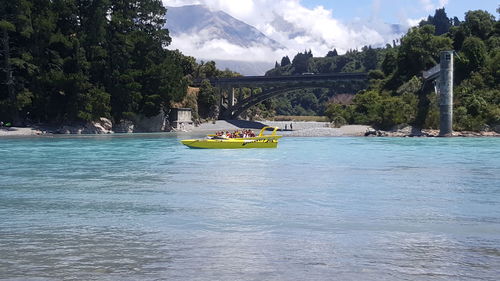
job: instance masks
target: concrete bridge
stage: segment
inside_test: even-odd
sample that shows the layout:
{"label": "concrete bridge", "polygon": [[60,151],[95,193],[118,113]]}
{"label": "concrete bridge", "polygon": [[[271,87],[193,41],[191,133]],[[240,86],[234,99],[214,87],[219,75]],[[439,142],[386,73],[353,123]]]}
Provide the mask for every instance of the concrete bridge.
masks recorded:
{"label": "concrete bridge", "polygon": [[[218,78],[210,79],[210,83],[215,87],[219,93],[220,99],[220,108],[219,119],[236,119],[242,113],[251,107],[270,98],[296,90],[311,88],[333,88],[339,93],[354,93],[367,87],[368,81],[368,77],[366,73],[343,73],[321,74],[313,74],[306,73],[301,75],[281,76],[250,76],[230,78]],[[242,94],[241,88],[246,88],[250,89],[250,95],[245,97]]]}

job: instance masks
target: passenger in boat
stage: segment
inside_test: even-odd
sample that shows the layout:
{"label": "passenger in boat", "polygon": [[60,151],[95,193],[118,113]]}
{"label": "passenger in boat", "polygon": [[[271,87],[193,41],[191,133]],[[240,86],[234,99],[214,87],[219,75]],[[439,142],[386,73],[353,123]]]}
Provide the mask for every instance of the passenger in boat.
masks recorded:
{"label": "passenger in boat", "polygon": [[213,137],[210,138],[215,139],[222,139],[223,132],[219,131],[218,131],[216,132],[215,133]]}

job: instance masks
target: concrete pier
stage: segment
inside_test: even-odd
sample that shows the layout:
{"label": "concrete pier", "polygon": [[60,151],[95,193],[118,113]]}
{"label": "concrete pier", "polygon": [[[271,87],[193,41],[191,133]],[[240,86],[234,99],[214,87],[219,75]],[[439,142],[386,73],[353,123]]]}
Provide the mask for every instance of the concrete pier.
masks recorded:
{"label": "concrete pier", "polygon": [[232,87],[228,89],[229,97],[229,104],[227,104],[231,107],[235,105],[235,88],[232,88]]}
{"label": "concrete pier", "polygon": [[440,95],[439,99],[440,111],[440,136],[451,136],[453,131],[452,124],[453,126],[453,72],[454,66],[453,59],[454,51],[443,51],[440,55],[440,64],[439,87],[439,91]]}

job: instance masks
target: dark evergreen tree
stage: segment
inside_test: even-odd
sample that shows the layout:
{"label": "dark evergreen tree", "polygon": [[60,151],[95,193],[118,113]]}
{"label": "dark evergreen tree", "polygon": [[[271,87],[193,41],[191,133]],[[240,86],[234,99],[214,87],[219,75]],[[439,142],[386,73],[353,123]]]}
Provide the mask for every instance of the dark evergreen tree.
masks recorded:
{"label": "dark evergreen tree", "polygon": [[29,81],[29,76],[34,72],[36,68],[32,63],[32,57],[28,50],[30,40],[33,34],[33,30],[30,22],[32,4],[28,0],[18,0],[16,1],[4,1],[0,7],[0,37],[1,41],[0,52],[0,58],[2,61],[0,68],[1,77],[0,78],[0,117],[6,120],[12,121],[14,125],[21,125],[22,123],[20,112],[25,110],[31,102],[32,98],[32,94],[28,87]]}
{"label": "dark evergreen tree", "polygon": [[453,21],[453,20],[448,18],[444,8],[441,8],[436,10],[434,16],[429,16],[426,20],[421,22],[420,25],[421,26],[428,24],[436,26],[435,27],[435,35],[441,35],[447,33],[452,25]]}
{"label": "dark evergreen tree", "polygon": [[284,56],[281,61],[281,66],[283,67],[291,64],[291,62],[288,56]]}
{"label": "dark evergreen tree", "polygon": [[395,51],[391,49],[391,50],[387,52],[381,66],[383,72],[387,77],[390,73],[391,74],[396,71],[397,67],[397,55],[396,51]]}
{"label": "dark evergreen tree", "polygon": [[307,51],[304,51],[304,53],[298,53],[294,58],[292,62],[292,66],[294,67],[294,74],[301,74],[307,72],[308,72],[308,65],[309,61],[313,56],[311,50]]}
{"label": "dark evergreen tree", "polygon": [[170,101],[181,99],[185,93],[187,79],[194,69],[195,60],[165,49],[171,40],[164,26],[166,11],[160,0],[96,0],[90,1],[68,0],[17,0],[3,1],[0,7],[0,32],[1,44],[0,59],[2,63],[0,86],[0,118],[17,122],[29,116],[39,121],[60,122],[87,121],[112,115],[116,120],[137,114],[154,115],[169,105]]}
{"label": "dark evergreen tree", "polygon": [[327,57],[334,57],[338,56],[338,53],[336,49],[332,50],[334,51],[329,51],[326,56]]}
{"label": "dark evergreen tree", "polygon": [[378,58],[376,50],[370,47],[368,47],[364,52],[364,56],[363,63],[366,71],[368,71],[373,70],[377,68]]}

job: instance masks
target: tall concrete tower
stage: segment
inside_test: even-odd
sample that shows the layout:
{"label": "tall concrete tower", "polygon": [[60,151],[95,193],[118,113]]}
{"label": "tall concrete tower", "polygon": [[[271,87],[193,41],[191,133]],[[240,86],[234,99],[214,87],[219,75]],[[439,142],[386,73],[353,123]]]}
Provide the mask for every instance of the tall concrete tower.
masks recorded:
{"label": "tall concrete tower", "polygon": [[453,77],[454,63],[453,59],[454,51],[443,51],[440,55],[440,70],[439,83],[440,95],[439,99],[440,109],[440,136],[451,136],[453,131],[452,127],[453,123]]}

